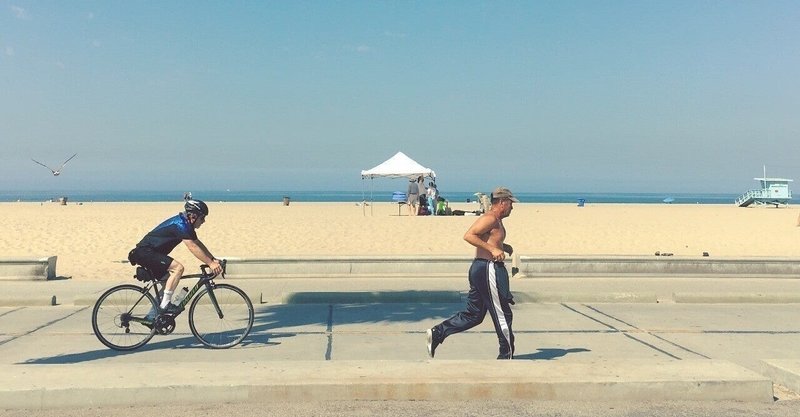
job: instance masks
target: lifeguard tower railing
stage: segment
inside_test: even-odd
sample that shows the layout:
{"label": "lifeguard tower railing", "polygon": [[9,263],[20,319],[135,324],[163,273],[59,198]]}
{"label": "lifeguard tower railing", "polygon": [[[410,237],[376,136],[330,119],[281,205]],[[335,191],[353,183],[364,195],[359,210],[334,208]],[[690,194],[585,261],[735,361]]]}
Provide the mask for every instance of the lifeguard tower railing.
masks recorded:
{"label": "lifeguard tower railing", "polygon": [[792,197],[791,191],[788,191],[788,196],[784,197],[773,197],[771,189],[756,189],[748,191],[736,199],[736,205],[740,207],[746,207],[754,203],[759,204],[772,204],[776,205],[783,204],[788,204]]}

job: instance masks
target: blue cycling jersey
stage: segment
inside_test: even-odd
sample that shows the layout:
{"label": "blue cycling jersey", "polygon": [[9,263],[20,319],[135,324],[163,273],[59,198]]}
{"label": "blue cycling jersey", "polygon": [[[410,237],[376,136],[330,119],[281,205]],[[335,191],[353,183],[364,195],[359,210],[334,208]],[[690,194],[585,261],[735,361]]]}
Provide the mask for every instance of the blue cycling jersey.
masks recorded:
{"label": "blue cycling jersey", "polygon": [[159,253],[167,255],[183,240],[187,239],[192,240],[197,240],[197,236],[193,226],[184,213],[180,213],[166,220],[151,231],[137,244],[137,248],[142,247],[148,247]]}

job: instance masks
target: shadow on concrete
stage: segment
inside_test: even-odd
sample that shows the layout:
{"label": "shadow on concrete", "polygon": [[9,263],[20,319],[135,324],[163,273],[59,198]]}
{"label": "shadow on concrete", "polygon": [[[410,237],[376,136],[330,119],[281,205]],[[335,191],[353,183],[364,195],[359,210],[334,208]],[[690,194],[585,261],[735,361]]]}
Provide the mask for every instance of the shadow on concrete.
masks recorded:
{"label": "shadow on concrete", "polygon": [[[159,336],[157,334],[148,344],[138,349],[131,351],[118,351],[107,348],[103,348],[84,352],[30,359],[16,364],[39,364],[43,365],[54,364],[73,364],[126,356],[146,352],[196,348],[205,349],[206,347],[199,342],[191,335],[177,339],[162,340],[158,340]],[[246,348],[258,347],[279,344],[276,342],[272,342],[271,339],[276,338],[287,337],[287,335],[281,335],[261,334],[255,335],[251,332],[245,340],[239,346]]]}
{"label": "shadow on concrete", "polygon": [[285,295],[283,302],[286,304],[337,304],[370,303],[457,303],[461,302],[461,296],[459,291],[430,291],[408,290],[406,291],[360,291],[338,292],[323,291],[315,292],[296,292]]}
{"label": "shadow on concrete", "polygon": [[53,280],[71,280],[74,278],[71,276],[58,276],[52,279]]}
{"label": "shadow on concrete", "polygon": [[337,325],[353,324],[417,322],[430,320],[430,326],[435,325],[437,320],[442,320],[449,317],[464,307],[459,304],[401,303],[359,303],[337,304],[307,304],[297,305],[285,304],[257,307],[255,321],[251,334],[263,331],[278,331],[282,328],[292,328],[300,326],[319,325],[318,331],[334,331]]}
{"label": "shadow on concrete", "polygon": [[591,350],[584,348],[572,348],[568,349],[552,348],[538,348],[538,352],[529,354],[514,354],[514,360],[551,360],[565,356],[572,353],[590,352]]}
{"label": "shadow on concrete", "polygon": [[[195,339],[194,336],[182,337],[178,339],[158,340],[158,334],[148,344],[138,349],[131,351],[118,351],[106,348],[84,352],[47,357],[29,359],[18,364],[36,365],[37,364],[45,365],[52,364],[72,364],[81,363],[111,358],[123,357],[123,356],[152,351],[162,351],[178,349],[187,349],[196,348],[203,349],[207,348]],[[272,342],[271,339],[276,338],[287,337],[287,335],[279,335],[261,334],[255,335],[251,332],[248,336],[239,346],[242,348],[249,348],[266,346],[280,344],[277,342]]]}
{"label": "shadow on concrete", "polygon": [[[422,323],[421,332],[440,321],[449,317],[464,307],[458,299],[455,303],[441,304],[428,303],[419,301],[402,303],[299,304],[255,305],[254,324],[247,338],[239,346],[243,348],[252,348],[279,344],[279,338],[293,337],[300,333],[322,333],[335,332],[336,326],[348,324],[391,323]],[[157,335],[146,345],[134,351],[117,351],[104,347],[90,351],[29,359],[19,364],[70,364],[101,360],[157,350],[205,348],[190,334],[179,338],[159,339],[165,337]],[[419,300],[424,291],[404,291],[405,295],[398,295],[401,299],[414,295]],[[185,320],[186,314],[182,314],[177,320]],[[433,299],[441,294],[432,294]],[[184,321],[179,326],[189,325]]]}
{"label": "shadow on concrete", "polygon": [[158,341],[158,334],[147,344],[139,349],[131,351],[118,351],[106,348],[77,353],[66,354],[49,357],[35,358],[30,359],[17,364],[68,364],[79,363],[110,358],[121,357],[138,353],[159,350],[183,348],[194,346],[198,347],[201,346],[193,336],[167,340]]}

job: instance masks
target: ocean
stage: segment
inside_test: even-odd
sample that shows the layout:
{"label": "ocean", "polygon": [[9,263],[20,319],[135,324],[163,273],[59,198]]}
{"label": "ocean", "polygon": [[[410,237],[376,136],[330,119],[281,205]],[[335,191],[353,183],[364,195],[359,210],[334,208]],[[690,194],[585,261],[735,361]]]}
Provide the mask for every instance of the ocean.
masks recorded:
{"label": "ocean", "polygon": [[[515,194],[523,203],[576,203],[580,200],[584,200],[586,204],[602,203],[663,204],[671,199],[673,204],[733,204],[739,194],[661,193],[552,193],[520,192]],[[296,202],[331,202],[392,201],[392,191],[257,191],[209,190],[209,191],[192,191],[194,198],[211,201],[240,202],[282,202],[285,197]],[[36,202],[56,200],[66,196],[69,202],[159,202],[182,201],[185,191],[88,191],[74,190],[72,191],[0,191],[0,202]],[[452,202],[476,201],[475,192],[443,192],[441,196]]]}

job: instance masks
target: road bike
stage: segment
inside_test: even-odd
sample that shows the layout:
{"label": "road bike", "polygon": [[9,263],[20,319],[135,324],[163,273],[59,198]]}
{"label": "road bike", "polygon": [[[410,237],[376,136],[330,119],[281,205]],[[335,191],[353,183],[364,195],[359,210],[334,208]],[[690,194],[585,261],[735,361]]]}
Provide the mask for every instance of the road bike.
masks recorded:
{"label": "road bike", "polygon": [[[138,267],[136,278],[147,282],[143,285],[125,284],[112,287],[99,297],[92,312],[92,326],[95,335],[104,345],[112,349],[123,351],[133,350],[143,346],[157,334],[170,335],[176,327],[175,320],[190,302],[188,320],[191,332],[205,346],[218,349],[236,346],[250,333],[254,320],[254,310],[250,299],[244,291],[233,285],[214,282],[215,277],[208,265],[200,265],[201,273],[183,276],[181,280],[198,278],[197,282],[187,293],[174,312],[162,311],[158,306],[167,280],[147,280],[154,275],[144,267]],[[220,275],[224,278],[226,261],[222,260],[223,271]]]}

